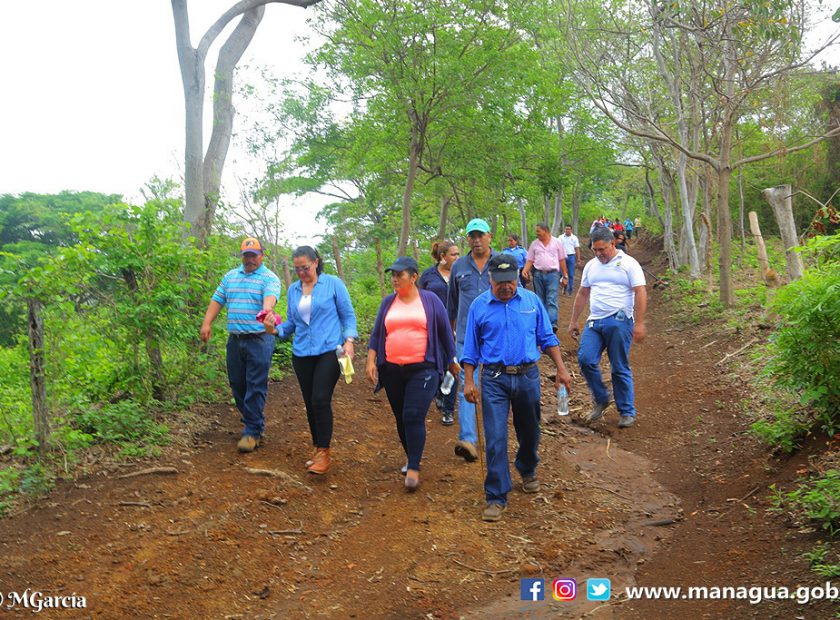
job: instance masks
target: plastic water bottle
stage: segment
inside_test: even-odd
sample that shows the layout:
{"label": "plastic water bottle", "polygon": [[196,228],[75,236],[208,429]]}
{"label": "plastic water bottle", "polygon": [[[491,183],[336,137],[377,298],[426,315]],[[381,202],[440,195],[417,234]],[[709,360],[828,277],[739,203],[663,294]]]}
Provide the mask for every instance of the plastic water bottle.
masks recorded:
{"label": "plastic water bottle", "polygon": [[557,394],[557,411],[558,415],[563,416],[569,415],[569,404],[567,391],[565,386],[561,385],[558,389]]}
{"label": "plastic water bottle", "polygon": [[442,394],[446,395],[450,394],[451,391],[454,384],[455,378],[450,371],[447,371],[443,381],[441,385],[440,390]]}
{"label": "plastic water bottle", "polygon": [[340,358],[345,355],[344,354],[344,350],[343,346],[339,344],[336,348],[335,352],[338,358]]}

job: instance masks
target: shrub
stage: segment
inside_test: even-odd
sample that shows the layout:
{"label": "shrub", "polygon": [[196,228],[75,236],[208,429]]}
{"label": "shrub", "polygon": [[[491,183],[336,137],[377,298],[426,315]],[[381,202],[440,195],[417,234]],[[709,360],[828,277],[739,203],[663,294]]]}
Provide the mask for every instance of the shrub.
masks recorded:
{"label": "shrub", "polygon": [[98,443],[122,443],[127,442],[145,445],[163,445],[168,442],[168,427],[155,421],[143,405],[133,401],[123,401],[105,405],[100,408],[90,408],[78,414],[75,419],[75,424],[78,430],[93,437]]}
{"label": "shrub", "polygon": [[805,272],[804,276],[781,289],[771,303],[771,310],[779,316],[779,326],[771,337],[768,347],[768,361],[764,372],[776,385],[797,395],[802,405],[812,409],[816,422],[829,434],[834,434],[839,427],[840,392],[840,328],[840,260],[824,260],[824,256],[832,256],[840,246],[840,234],[829,239],[819,238],[808,245],[818,264]]}
{"label": "shrub", "polygon": [[792,491],[784,493],[777,490],[774,485],[770,487],[773,492],[771,499],[773,504],[772,511],[788,514],[796,524],[814,523],[831,536],[836,535],[840,530],[840,470],[833,469],[827,471],[821,476],[811,481],[803,483]]}

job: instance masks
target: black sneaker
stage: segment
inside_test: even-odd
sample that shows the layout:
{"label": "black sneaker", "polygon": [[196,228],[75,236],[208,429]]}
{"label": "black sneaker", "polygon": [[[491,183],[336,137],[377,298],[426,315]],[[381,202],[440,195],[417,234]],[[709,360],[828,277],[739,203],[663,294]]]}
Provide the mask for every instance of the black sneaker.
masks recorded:
{"label": "black sneaker", "polygon": [[454,423],[454,412],[444,412],[441,421],[442,425],[447,426],[452,426]]}

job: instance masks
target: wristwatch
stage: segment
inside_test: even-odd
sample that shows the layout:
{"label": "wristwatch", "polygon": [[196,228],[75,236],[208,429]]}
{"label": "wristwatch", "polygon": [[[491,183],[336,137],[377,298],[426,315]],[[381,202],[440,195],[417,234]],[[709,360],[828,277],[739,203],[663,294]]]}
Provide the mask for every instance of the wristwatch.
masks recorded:
{"label": "wristwatch", "polygon": [[353,337],[349,337],[345,339],[345,342],[355,343],[355,340],[357,340]]}

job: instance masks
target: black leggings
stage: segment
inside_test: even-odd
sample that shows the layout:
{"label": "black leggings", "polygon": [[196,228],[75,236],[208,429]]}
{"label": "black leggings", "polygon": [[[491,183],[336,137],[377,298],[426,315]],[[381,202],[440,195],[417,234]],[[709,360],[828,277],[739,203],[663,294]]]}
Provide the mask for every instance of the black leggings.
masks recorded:
{"label": "black leggings", "polygon": [[314,356],[292,357],[293,367],[299,383],[304,401],[313,444],[317,448],[330,448],[333,429],[333,414],[331,404],[332,397],[340,372],[339,364],[335,352],[330,351],[323,354]]}

